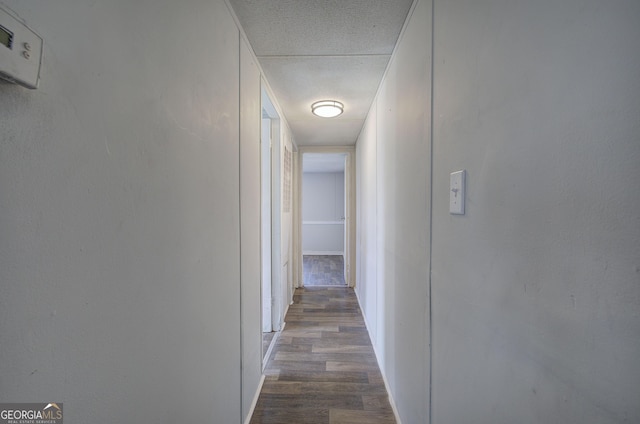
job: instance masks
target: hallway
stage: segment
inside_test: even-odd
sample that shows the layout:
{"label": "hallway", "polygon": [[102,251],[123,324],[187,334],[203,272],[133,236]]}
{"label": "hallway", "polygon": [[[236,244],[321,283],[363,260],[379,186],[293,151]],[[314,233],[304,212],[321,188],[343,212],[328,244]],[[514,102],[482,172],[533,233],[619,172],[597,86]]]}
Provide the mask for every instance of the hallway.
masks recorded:
{"label": "hallway", "polygon": [[[75,1],[0,0],[0,74],[30,69],[40,84],[34,89],[2,80],[0,87],[0,356],[0,398],[19,403],[63,401],[68,423],[190,423],[223,424],[387,422],[406,424],[640,424],[640,77],[640,1],[358,0],[311,2],[281,0]],[[305,155],[344,154],[344,169],[325,170],[330,214],[304,215]],[[304,254],[344,254],[345,287],[308,287],[303,291]],[[304,246],[305,226],[327,236],[345,230],[334,247]],[[332,118],[316,116],[312,105],[323,100],[338,102],[343,113]],[[284,329],[271,354],[263,355],[262,331]],[[38,45],[19,38],[32,31]],[[311,211],[320,212],[321,202],[311,202]]]}
{"label": "hallway", "polygon": [[360,423],[375,424],[396,423],[394,416],[363,318],[354,291],[349,288],[329,287],[296,289],[293,302],[286,316],[286,326],[277,341],[265,370],[266,378],[251,421],[252,424],[285,424],[294,423],[317,424],[356,424]]}

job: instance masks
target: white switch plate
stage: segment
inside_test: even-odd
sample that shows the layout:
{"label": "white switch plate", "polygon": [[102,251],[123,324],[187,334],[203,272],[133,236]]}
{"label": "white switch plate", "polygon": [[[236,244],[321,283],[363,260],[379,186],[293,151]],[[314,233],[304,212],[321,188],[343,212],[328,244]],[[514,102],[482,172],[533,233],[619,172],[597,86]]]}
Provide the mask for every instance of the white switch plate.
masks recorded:
{"label": "white switch plate", "polygon": [[461,171],[454,172],[450,174],[450,214],[465,215],[465,182],[466,170],[459,170]]}

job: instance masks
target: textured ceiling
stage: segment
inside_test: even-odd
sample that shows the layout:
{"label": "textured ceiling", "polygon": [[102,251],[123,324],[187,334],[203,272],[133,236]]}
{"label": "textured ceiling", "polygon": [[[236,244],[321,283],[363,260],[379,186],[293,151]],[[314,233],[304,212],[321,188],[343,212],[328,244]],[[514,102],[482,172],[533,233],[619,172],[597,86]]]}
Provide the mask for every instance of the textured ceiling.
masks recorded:
{"label": "textured ceiling", "polygon": [[[353,145],[361,129],[413,0],[229,0],[260,62],[266,77],[291,127],[295,141],[300,146]],[[345,106],[344,114],[336,118],[324,119],[312,115],[310,106],[314,101],[328,99],[342,101]]]}

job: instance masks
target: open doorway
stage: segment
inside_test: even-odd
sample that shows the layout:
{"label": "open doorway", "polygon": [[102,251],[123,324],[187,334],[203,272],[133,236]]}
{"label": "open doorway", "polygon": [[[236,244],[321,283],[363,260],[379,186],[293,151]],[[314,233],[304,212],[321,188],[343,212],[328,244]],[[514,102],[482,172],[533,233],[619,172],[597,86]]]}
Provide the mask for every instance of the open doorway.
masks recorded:
{"label": "open doorway", "polygon": [[280,128],[280,118],[272,102],[264,88],[262,92],[261,151],[261,283],[262,293],[261,297],[262,319],[262,355],[264,368],[273,345],[278,327],[276,313],[274,309],[274,299],[279,291],[279,267],[273,265],[279,263],[280,238],[273,236],[279,233],[280,225],[279,195],[280,191],[279,150]]}
{"label": "open doorway", "polygon": [[347,157],[347,153],[302,153],[302,226],[303,286],[347,286],[345,259],[347,252],[346,245],[346,195],[345,174]]}

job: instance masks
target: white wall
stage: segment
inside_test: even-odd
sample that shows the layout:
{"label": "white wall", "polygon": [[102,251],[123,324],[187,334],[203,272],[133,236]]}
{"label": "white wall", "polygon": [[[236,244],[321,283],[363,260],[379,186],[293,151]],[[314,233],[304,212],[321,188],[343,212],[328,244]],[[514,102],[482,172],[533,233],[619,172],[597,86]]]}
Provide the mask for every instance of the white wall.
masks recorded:
{"label": "white wall", "polygon": [[357,144],[359,162],[357,168],[360,178],[358,211],[360,220],[358,227],[361,253],[360,268],[362,275],[358,280],[357,291],[377,355],[403,423],[424,423],[428,416],[429,400],[429,264],[430,148],[430,60],[429,51],[423,47],[430,45],[430,32],[429,27],[431,8],[429,2],[420,2],[415,10],[410,25],[407,29],[390,65],[366,124]]}
{"label": "white wall", "polygon": [[340,222],[310,222],[302,224],[302,246],[304,255],[330,255],[337,256],[344,255],[344,223]]}
{"label": "white wall", "polygon": [[378,334],[378,319],[384,319],[382,315],[383,306],[378,306],[384,299],[377,293],[382,291],[378,284],[384,281],[377,278],[377,230],[378,226],[377,215],[377,145],[376,134],[377,112],[376,102],[374,102],[357,143],[356,156],[357,165],[356,180],[356,194],[357,210],[356,227],[357,235],[356,240],[357,246],[356,253],[356,282],[355,289],[362,308],[372,342],[379,352],[382,348],[382,343]]}
{"label": "white wall", "polygon": [[[3,106],[0,113],[0,324],[0,399],[24,402],[54,400],[64,402],[67,422],[111,423],[115,414],[129,422],[158,422],[239,423],[256,383],[250,363],[241,375],[241,361],[252,361],[256,349],[250,332],[260,324],[246,307],[255,304],[252,257],[243,253],[255,248],[255,217],[242,213],[243,273],[240,277],[240,163],[254,159],[254,149],[239,138],[240,39],[238,29],[222,0],[81,2],[64,0],[53,2],[3,0],[45,39],[41,86],[35,91],[0,83]],[[243,205],[252,200],[246,196],[256,189],[254,175],[243,166]],[[243,52],[243,81],[256,77],[245,48]],[[243,91],[243,112],[253,108],[254,94]],[[241,287],[243,296],[242,322],[246,338],[241,339]],[[255,128],[242,122],[242,134]]]}
{"label": "white wall", "polygon": [[303,221],[339,221],[344,218],[345,212],[344,172],[317,172],[315,173],[303,173],[302,198],[302,207]]}
{"label": "white wall", "polygon": [[[429,70],[424,70],[424,54],[429,51],[430,3],[420,0],[358,142],[360,245],[358,294],[403,423],[427,423],[424,395],[411,371],[428,380],[423,363],[429,356],[428,343],[404,343],[410,332],[427,342],[429,306],[418,303],[428,297],[429,271],[415,264],[418,257],[428,262],[430,218],[432,222],[431,258],[432,332],[432,423],[619,423],[640,421],[640,366],[640,279],[640,184],[640,130],[638,118],[640,107],[639,2],[619,0],[605,4],[583,0],[521,2],[451,0],[435,2],[433,68],[433,161],[422,141],[430,118]],[[467,169],[467,215],[455,216],[448,214],[449,172]],[[421,106],[406,88],[425,93],[426,104]],[[378,264],[375,278],[370,278],[372,260]],[[434,181],[429,197],[430,175]],[[377,254],[370,254],[375,241]],[[422,161],[426,173],[417,168]]]}
{"label": "white wall", "polygon": [[241,279],[242,371],[242,418],[247,417],[251,411],[253,401],[262,376],[262,333],[260,324],[261,320],[261,280],[262,276],[261,261],[261,84],[260,71],[248,45],[243,38],[240,47],[240,197],[241,219],[240,223],[241,267],[240,275]]}
{"label": "white wall", "polygon": [[344,254],[344,228],[345,206],[345,177],[344,172],[315,172],[311,173],[303,173],[302,182],[302,246],[304,254]]}
{"label": "white wall", "polygon": [[[434,422],[605,423],[640,422],[640,224],[640,185],[632,182],[640,181],[640,59],[637,42],[640,38],[640,2],[617,0],[605,3],[588,0],[514,2],[459,0],[435,3],[434,169],[433,232]],[[463,168],[468,170],[468,214],[462,218],[447,214],[449,172]],[[466,399],[464,408],[455,399]]]}

